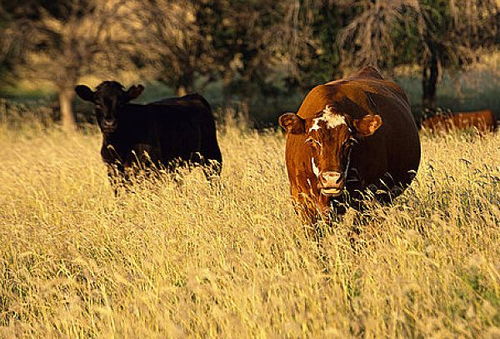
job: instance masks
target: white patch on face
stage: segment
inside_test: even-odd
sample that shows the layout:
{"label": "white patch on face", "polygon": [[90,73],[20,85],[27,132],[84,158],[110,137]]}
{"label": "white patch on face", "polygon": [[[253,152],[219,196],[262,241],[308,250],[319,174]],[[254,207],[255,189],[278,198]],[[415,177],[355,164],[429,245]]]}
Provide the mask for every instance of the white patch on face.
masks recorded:
{"label": "white patch on face", "polygon": [[310,132],[316,130],[318,130],[320,127],[318,123],[320,118],[317,118],[313,120],[314,122],[313,126],[309,129]]}
{"label": "white patch on face", "polygon": [[320,127],[318,123],[322,121],[326,122],[327,128],[333,129],[334,128],[343,124],[347,126],[347,124],[343,115],[338,114],[333,111],[333,107],[329,105],[326,105],[325,109],[323,110],[323,114],[319,117],[313,120],[314,121],[313,126],[308,130],[311,131],[318,130]]}
{"label": "white patch on face", "polygon": [[311,163],[313,172],[316,177],[319,177],[319,168],[316,166],[314,158],[311,158]]}
{"label": "white patch on face", "polygon": [[310,179],[307,179],[307,183],[308,183],[310,189],[312,187],[312,183],[311,183]]}

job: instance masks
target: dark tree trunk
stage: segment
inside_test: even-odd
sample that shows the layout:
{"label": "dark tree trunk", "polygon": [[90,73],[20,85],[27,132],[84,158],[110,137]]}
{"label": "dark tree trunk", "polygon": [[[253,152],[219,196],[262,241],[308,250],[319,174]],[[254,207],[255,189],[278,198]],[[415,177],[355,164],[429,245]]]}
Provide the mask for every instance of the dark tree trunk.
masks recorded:
{"label": "dark tree trunk", "polygon": [[61,89],[59,93],[59,99],[61,118],[61,122],[63,130],[68,131],[76,131],[76,124],[73,112],[72,104],[74,96],[74,91],[72,88],[68,89]]}
{"label": "dark tree trunk", "polygon": [[233,95],[231,88],[232,80],[232,76],[233,75],[228,72],[224,73],[222,80],[223,84],[222,94],[223,96],[223,104],[229,107],[232,103]]}
{"label": "dark tree trunk", "polygon": [[425,109],[436,110],[436,90],[437,82],[439,74],[439,70],[437,50],[434,46],[431,46],[431,54],[427,61],[424,64],[422,68],[423,71],[422,76],[422,88],[423,92],[422,101],[423,108]]}
{"label": "dark tree trunk", "polygon": [[194,82],[194,76],[191,72],[186,72],[179,78],[178,83],[176,87],[176,95],[179,96],[183,96],[193,92]]}

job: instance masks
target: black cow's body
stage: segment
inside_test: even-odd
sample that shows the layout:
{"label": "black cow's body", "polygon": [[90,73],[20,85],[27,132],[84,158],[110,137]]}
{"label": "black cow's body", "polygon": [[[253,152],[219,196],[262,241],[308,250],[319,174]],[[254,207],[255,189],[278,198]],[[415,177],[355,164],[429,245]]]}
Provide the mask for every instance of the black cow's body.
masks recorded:
{"label": "black cow's body", "polygon": [[[115,95],[117,103],[110,103],[107,92],[103,91],[104,99],[89,100],[89,94],[77,89],[77,93],[85,100],[92,101],[96,104],[96,115],[103,134],[103,142],[101,150],[102,159],[108,166],[114,182],[118,179],[127,179],[136,168],[149,168],[156,167],[171,170],[182,164],[188,164],[203,165],[207,177],[219,174],[221,169],[222,159],[216,136],[215,122],[208,102],[200,95],[194,94],[178,98],[172,98],[145,105],[125,103],[120,103],[120,94]],[[114,82],[103,82],[93,95],[97,97],[104,86],[122,86]],[[113,127],[106,129],[107,124]]]}
{"label": "black cow's body", "polygon": [[192,110],[187,107],[179,107],[175,105],[164,105],[152,104],[146,105],[128,104],[120,109],[120,123],[114,133],[104,134],[101,152],[103,159],[107,164],[121,164],[125,167],[130,167],[139,159],[142,164],[151,163],[157,165],[171,166],[173,162],[180,160],[208,166],[210,160],[221,163],[222,159],[215,132],[215,124],[210,111]]}

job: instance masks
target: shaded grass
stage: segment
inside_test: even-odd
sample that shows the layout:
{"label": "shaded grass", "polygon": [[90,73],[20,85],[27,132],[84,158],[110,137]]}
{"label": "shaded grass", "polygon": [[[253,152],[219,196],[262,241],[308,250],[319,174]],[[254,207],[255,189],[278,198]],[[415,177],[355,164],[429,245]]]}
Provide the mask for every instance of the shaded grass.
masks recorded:
{"label": "shaded grass", "polygon": [[[230,121],[221,129],[220,138],[225,167],[219,182],[209,185],[200,170],[185,175],[181,184],[163,180],[137,185],[135,193],[114,198],[99,156],[100,137],[96,133],[66,135],[54,130],[14,131],[3,128],[0,135],[0,336],[159,337],[210,336],[214,337],[297,336],[436,337],[496,337],[499,333],[499,230],[499,136],[477,137],[461,134],[437,137],[423,136],[423,160],[416,181],[391,207],[374,206],[362,219],[351,211],[343,221],[325,228],[326,235],[319,244],[306,237],[304,228],[292,210],[283,158],[284,141],[281,133],[248,131]],[[359,235],[353,236],[353,227],[361,230]]]}

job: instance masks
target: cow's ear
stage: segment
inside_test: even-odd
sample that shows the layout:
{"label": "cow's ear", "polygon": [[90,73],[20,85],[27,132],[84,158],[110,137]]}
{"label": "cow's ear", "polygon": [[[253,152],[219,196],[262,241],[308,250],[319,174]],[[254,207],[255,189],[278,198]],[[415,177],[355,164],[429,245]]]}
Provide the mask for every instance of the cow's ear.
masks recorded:
{"label": "cow's ear", "polygon": [[359,135],[364,137],[372,135],[382,124],[382,118],[378,115],[367,115],[362,118],[353,120],[353,123],[354,127]]}
{"label": "cow's ear", "polygon": [[305,121],[296,114],[294,113],[285,113],[279,117],[279,123],[282,128],[288,133],[295,134],[300,134],[304,133],[305,129]]}
{"label": "cow's ear", "polygon": [[143,92],[144,88],[142,85],[132,85],[127,91],[127,98],[128,100],[132,100],[136,98]]}
{"label": "cow's ear", "polygon": [[86,101],[94,102],[95,94],[90,88],[84,85],[79,85],[75,87],[75,91],[80,98]]}

